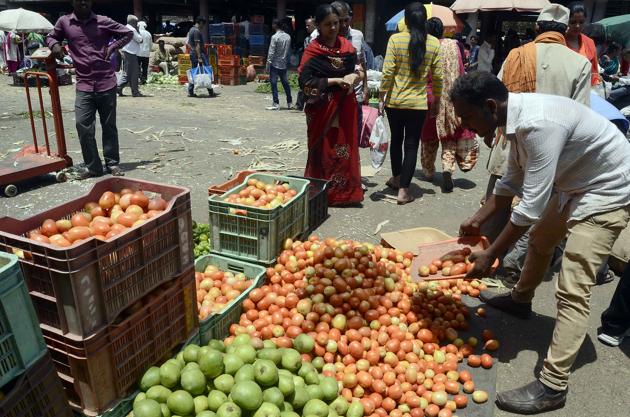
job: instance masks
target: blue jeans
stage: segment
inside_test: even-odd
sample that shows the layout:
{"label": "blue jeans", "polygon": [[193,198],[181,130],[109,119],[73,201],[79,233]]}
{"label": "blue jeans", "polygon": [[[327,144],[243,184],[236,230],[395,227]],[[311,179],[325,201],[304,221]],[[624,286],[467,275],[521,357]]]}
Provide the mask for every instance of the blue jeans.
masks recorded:
{"label": "blue jeans", "polygon": [[270,80],[272,92],[273,102],[274,104],[279,105],[279,99],[277,83],[279,77],[285,92],[288,106],[292,104],[292,99],[290,86],[288,80],[288,69],[280,69],[270,66]]}
{"label": "blue jeans", "polygon": [[[191,54],[190,52],[190,59],[192,67],[196,67],[198,64],[198,59],[196,53],[192,52]],[[203,54],[202,53],[201,58],[204,66],[209,66],[209,61],[207,55]],[[194,83],[190,82],[189,81],[188,88],[188,95],[193,95],[194,93]],[[210,87],[207,92],[211,95],[213,91]]]}

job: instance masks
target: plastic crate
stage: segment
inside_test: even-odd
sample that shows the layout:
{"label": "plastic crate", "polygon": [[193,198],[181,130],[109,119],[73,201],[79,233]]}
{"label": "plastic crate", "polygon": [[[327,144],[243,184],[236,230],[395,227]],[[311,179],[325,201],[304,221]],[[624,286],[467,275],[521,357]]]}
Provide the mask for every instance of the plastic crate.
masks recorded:
{"label": "plastic crate", "polygon": [[8,385],[2,388],[5,397],[0,400],[0,417],[74,417],[70,408],[60,380],[52,363],[50,355],[45,354],[20,376],[16,378]]}
{"label": "plastic crate", "polygon": [[267,46],[263,45],[258,46],[254,45],[250,45],[249,50],[249,55],[252,56],[256,56],[263,57],[263,60],[266,55],[268,51],[268,50]]}
{"label": "plastic crate", "polygon": [[42,325],[43,334],[56,367],[60,374],[71,405],[76,410],[90,416],[95,416],[111,408],[119,398],[129,395],[140,377],[151,366],[158,362],[166,355],[170,355],[174,349],[188,339],[193,332],[198,333],[198,315],[196,307],[196,293],[194,275],[194,267],[191,266],[161,292],[149,294],[146,305],[118,324],[109,326],[101,332],[87,339],[81,339],[74,337],[66,337]]}
{"label": "plastic crate", "polygon": [[238,322],[242,313],[242,305],[244,300],[254,288],[261,287],[265,282],[266,269],[258,265],[255,265],[217,255],[212,254],[198,258],[195,262],[195,271],[203,272],[208,265],[212,265],[216,266],[223,271],[228,271],[236,273],[244,273],[249,280],[254,280],[254,283],[221,311],[210,316],[199,324],[200,345],[205,345],[212,339],[218,339],[223,340],[229,336],[229,329],[232,324]]}
{"label": "plastic crate", "polygon": [[240,56],[236,55],[230,55],[228,56],[220,56],[218,62],[219,66],[232,67],[236,67],[240,66]]}
{"label": "plastic crate", "polygon": [[224,36],[211,36],[210,39],[211,44],[217,45],[224,45],[226,42],[226,37]]}
{"label": "plastic crate", "polygon": [[249,28],[249,32],[250,36],[253,35],[263,35],[264,33],[264,24],[260,23],[250,23]]}
{"label": "plastic crate", "polygon": [[328,217],[328,205],[327,188],[329,181],[320,179],[296,176],[290,176],[293,177],[310,180],[309,191],[309,233],[317,229]]}
{"label": "plastic crate", "polygon": [[252,15],[250,18],[250,23],[257,24],[264,24],[264,16],[262,15]]}
{"label": "plastic crate", "polygon": [[240,80],[238,76],[231,76],[224,74],[220,76],[219,81],[220,85],[227,86],[235,86],[240,85]]}
{"label": "plastic crate", "polygon": [[228,191],[227,194],[237,193],[247,186],[246,181],[250,179],[258,179],[270,184],[276,181],[287,182],[298,194],[289,202],[273,209],[258,208],[225,202],[222,196],[216,196],[209,197],[210,222],[212,227],[212,251],[221,255],[233,257],[246,261],[268,264],[272,263],[281,250],[284,240],[298,237],[308,229],[308,199],[307,188],[309,184],[308,180],[289,177],[285,177],[262,173],[248,175],[244,183]]}
{"label": "plastic crate", "polygon": [[249,63],[250,65],[259,66],[265,66],[265,58],[262,56],[254,56],[250,55],[249,58]]}
{"label": "plastic crate", "polygon": [[209,186],[208,191],[209,196],[214,195],[222,195],[227,191],[239,185],[244,182],[245,178],[249,175],[258,172],[256,171],[246,170],[237,172],[231,179],[226,182],[221,184],[213,185]]}
{"label": "plastic crate", "polygon": [[0,252],[0,389],[40,359],[46,352],[46,348],[35,312],[19,267],[17,256]]}
{"label": "plastic crate", "polygon": [[229,56],[233,55],[232,51],[232,47],[231,45],[219,44],[215,44],[211,45],[217,50],[218,57]]}
{"label": "plastic crate", "polygon": [[[193,265],[191,204],[189,189],[126,178],[110,177],[95,183],[88,193],[71,201],[24,220],[19,220],[7,217],[0,218],[0,250],[7,252],[17,251],[21,254],[20,265],[40,322],[58,329],[63,333],[86,336],[113,322],[120,312],[161,284],[171,280]],[[106,241],[90,238],[76,243],[68,248],[61,248],[37,242],[25,237],[26,233],[39,227],[45,219],[69,218],[71,214],[81,210],[88,201],[97,201],[104,191],[120,191],[123,187],[159,194],[169,203],[166,210],[143,224]]]}
{"label": "plastic crate", "polygon": [[250,34],[249,43],[253,46],[258,46],[265,45],[266,41],[266,39],[264,35],[258,35]]}
{"label": "plastic crate", "polygon": [[219,23],[221,24],[210,24],[208,25],[209,29],[209,34],[211,37],[214,36],[225,36],[226,34],[225,28],[223,23]]}

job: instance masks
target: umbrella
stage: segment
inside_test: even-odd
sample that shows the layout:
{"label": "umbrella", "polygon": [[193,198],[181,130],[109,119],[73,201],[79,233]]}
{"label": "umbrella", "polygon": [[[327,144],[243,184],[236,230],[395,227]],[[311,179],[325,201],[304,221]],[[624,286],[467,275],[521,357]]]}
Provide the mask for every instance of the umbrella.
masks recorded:
{"label": "umbrella", "polygon": [[630,45],[630,13],[625,15],[616,16],[603,19],[593,24],[593,26],[598,26],[602,27],[607,41],[615,41],[621,44],[622,47]]}
{"label": "umbrella", "polygon": [[18,9],[11,9],[0,12],[0,30],[24,33],[36,32],[41,33],[48,33],[55,27],[45,18],[40,14],[20,8]]}
{"label": "umbrella", "polygon": [[[446,34],[460,33],[464,26],[461,20],[455,15],[453,11],[446,7],[432,4],[425,4],[424,6],[427,12],[427,18],[436,17],[442,21],[444,28]],[[386,30],[392,32],[397,30],[402,31],[407,30],[404,21],[404,10],[402,10],[389,20],[386,24]]]}
{"label": "umbrella", "polygon": [[551,3],[547,0],[456,0],[450,7],[454,12],[459,14],[464,13],[474,13],[480,11],[510,11],[514,10],[518,12],[539,12]]}

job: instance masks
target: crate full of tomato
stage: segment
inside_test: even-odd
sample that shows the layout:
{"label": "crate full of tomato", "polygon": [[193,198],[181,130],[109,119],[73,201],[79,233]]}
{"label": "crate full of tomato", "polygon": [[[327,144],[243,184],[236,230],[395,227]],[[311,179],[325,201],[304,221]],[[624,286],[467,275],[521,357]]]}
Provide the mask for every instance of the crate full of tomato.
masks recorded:
{"label": "crate full of tomato", "polygon": [[0,250],[17,254],[40,324],[59,333],[85,337],[114,322],[119,314],[157,287],[175,278],[193,265],[190,193],[188,189],[126,178],[108,178],[96,183],[87,194],[23,220],[6,217],[0,219]]}
{"label": "crate full of tomato", "polygon": [[308,197],[309,179],[279,176],[263,173],[255,173],[248,176],[244,182],[221,195],[209,196],[209,211],[212,228],[212,250],[218,254],[239,259],[248,262],[271,264],[279,253],[285,240],[297,238],[309,229],[309,203]]}

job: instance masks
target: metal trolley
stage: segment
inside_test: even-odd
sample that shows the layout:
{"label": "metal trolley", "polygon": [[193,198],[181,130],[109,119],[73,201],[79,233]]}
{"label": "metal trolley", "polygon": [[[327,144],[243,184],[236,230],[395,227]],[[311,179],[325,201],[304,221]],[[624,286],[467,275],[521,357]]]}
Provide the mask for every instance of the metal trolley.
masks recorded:
{"label": "metal trolley", "polygon": [[[54,172],[58,181],[62,182],[66,180],[64,169],[72,166],[72,159],[68,156],[66,145],[58,85],[57,68],[68,68],[68,66],[58,65],[49,48],[40,48],[32,55],[31,60],[42,62],[45,66],[45,71],[27,71],[24,75],[24,84],[33,139],[33,145],[25,146],[11,158],[0,161],[0,185],[7,197],[12,197],[18,194],[17,182]],[[51,142],[49,138],[49,129],[42,92],[42,88],[47,84],[50,96],[50,109],[52,116],[56,149],[51,148]],[[32,95],[36,96],[39,101],[39,106],[34,109],[41,114],[41,128],[45,144],[39,144],[32,99]],[[34,81],[35,94],[31,94],[30,80]]]}

